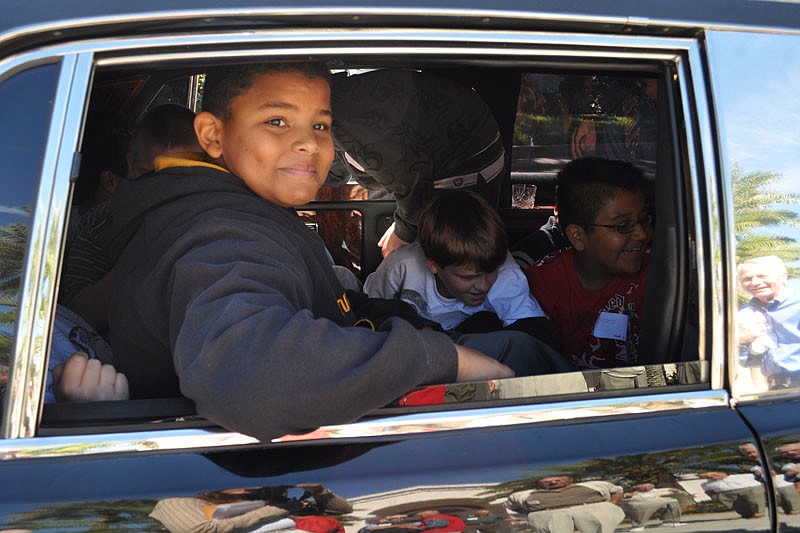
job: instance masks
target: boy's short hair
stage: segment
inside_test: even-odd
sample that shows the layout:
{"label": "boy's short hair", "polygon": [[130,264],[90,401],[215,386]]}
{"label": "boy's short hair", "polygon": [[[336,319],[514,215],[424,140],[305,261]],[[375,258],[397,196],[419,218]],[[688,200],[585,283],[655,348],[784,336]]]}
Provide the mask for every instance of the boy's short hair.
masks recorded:
{"label": "boy's short hair", "polygon": [[647,197],[648,184],[641,170],[629,162],[620,160],[611,160],[603,158],[591,157],[576,159],[567,164],[559,173],[557,178],[556,199],[559,226],[563,229],[572,224],[578,225],[589,229],[604,205],[620,191],[626,191]]}
{"label": "boy's short hair", "polygon": [[123,179],[127,174],[126,153],[129,141],[129,135],[117,130],[104,129],[100,131],[89,133],[83,141],[81,152],[81,166],[75,192],[76,204],[80,205],[93,202],[93,197],[100,184],[100,174],[104,171],[110,171],[118,177]]}
{"label": "boy's short hair", "polygon": [[138,152],[143,148],[154,147],[165,151],[173,147],[180,147],[196,145],[197,140],[193,124],[195,115],[192,110],[179,104],[167,103],[149,109],[135,126],[128,152],[134,166],[139,164],[138,160],[143,155]]}
{"label": "boy's short hair", "polygon": [[193,127],[194,111],[182,105],[173,103],[167,103],[149,109],[142,117],[133,130],[132,140],[141,140],[144,144],[157,146],[184,145],[196,143],[196,135]]}
{"label": "boy's short hair", "polygon": [[210,69],[206,74],[203,90],[202,108],[224,120],[228,118],[230,109],[229,105],[232,99],[248,90],[256,78],[266,73],[295,73],[303,75],[311,79],[320,78],[330,81],[330,73],[328,68],[324,63],[315,61],[275,61],[270,62],[223,66]]}
{"label": "boy's short hair", "polygon": [[498,212],[482,196],[470,191],[448,191],[436,196],[421,213],[418,222],[418,238],[425,256],[443,268],[451,265],[462,266],[470,265],[482,272],[491,272],[497,269],[506,259],[508,252],[507,236],[503,222]]}

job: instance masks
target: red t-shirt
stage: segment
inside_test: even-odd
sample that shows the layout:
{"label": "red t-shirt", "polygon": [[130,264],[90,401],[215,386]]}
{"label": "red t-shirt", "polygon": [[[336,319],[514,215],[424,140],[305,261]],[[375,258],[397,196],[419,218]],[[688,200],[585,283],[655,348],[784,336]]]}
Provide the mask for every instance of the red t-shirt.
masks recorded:
{"label": "red t-shirt", "polygon": [[560,343],[562,355],[581,368],[609,368],[636,364],[640,329],[640,322],[643,310],[649,252],[644,255],[642,267],[637,274],[616,276],[604,287],[596,292],[583,289],[575,270],[572,249],[546,257],[525,270],[531,291],[554,324]]}

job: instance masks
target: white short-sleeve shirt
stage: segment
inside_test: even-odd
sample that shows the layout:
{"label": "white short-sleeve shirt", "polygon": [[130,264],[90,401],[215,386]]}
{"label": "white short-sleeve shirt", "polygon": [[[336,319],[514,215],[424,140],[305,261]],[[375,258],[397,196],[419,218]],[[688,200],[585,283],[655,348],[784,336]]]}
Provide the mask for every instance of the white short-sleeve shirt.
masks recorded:
{"label": "white short-sleeve shirt", "polygon": [[459,300],[442,296],[437,289],[434,275],[429,270],[421,246],[416,242],[396,248],[365,281],[364,290],[370,297],[383,298],[399,298],[413,305],[420,315],[441,324],[445,330],[452,329],[470,316],[481,311],[494,312],[506,327],[520,319],[546,316],[538,302],[531,296],[527,280],[520,268],[509,253],[499,269],[498,278],[490,289],[484,302],[478,306],[469,306]]}

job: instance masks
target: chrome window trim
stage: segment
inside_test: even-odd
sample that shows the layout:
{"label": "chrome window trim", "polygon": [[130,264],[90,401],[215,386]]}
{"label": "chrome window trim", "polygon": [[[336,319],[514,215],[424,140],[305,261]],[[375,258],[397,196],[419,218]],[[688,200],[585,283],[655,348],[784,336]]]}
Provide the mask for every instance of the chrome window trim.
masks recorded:
{"label": "chrome window trim", "polygon": [[[693,258],[696,262],[698,289],[699,352],[702,359],[710,362],[709,374],[712,388],[722,388],[724,384],[724,371],[726,348],[724,325],[726,314],[725,281],[722,262],[729,260],[720,233],[725,229],[724,220],[720,220],[720,208],[718,199],[715,143],[711,123],[711,111],[708,106],[707,79],[705,64],[699,46],[692,46],[687,52],[686,60],[679,60],[676,66],[681,96],[682,111],[686,124],[684,132],[686,142],[684,146],[692,203],[691,207],[694,220],[694,241],[696,248]],[[687,68],[687,61],[694,66],[691,70]]]}
{"label": "chrome window trim", "polygon": [[[21,383],[42,383],[42,373],[46,368],[48,342],[59,270],[61,251],[66,214],[59,206],[66,206],[72,160],[80,138],[81,128],[64,131],[67,118],[81,124],[94,65],[104,66],[147,61],[151,65],[157,47],[203,46],[198,52],[162,52],[157,56],[164,61],[208,57],[211,45],[235,44],[245,49],[219,51],[218,56],[269,55],[340,55],[345,52],[362,55],[415,53],[424,54],[445,54],[449,57],[474,57],[479,54],[526,57],[541,54],[564,57],[570,66],[590,52],[597,58],[674,62],[679,68],[681,80],[692,80],[693,86],[683,85],[679,97],[688,124],[694,124],[694,112],[689,101],[704,82],[699,44],[695,40],[657,37],[511,32],[398,29],[390,30],[359,29],[322,31],[286,30],[87,41],[49,47],[0,62],[0,77],[4,68],[60,56],[68,67],[62,70],[46,155],[36,214],[50,211],[46,206],[55,206],[48,222],[36,220],[38,238],[33,240],[29,252],[33,258],[46,258],[40,269],[36,261],[29,261],[30,288],[26,286],[23,301],[28,306],[19,326],[37,335],[36,342],[23,343],[16,353],[22,367],[10,376],[9,387],[17,387],[6,408],[10,416],[3,421],[3,437],[22,438],[35,436],[42,390],[29,387],[27,397],[20,393]],[[249,45],[316,40],[316,46],[247,50]],[[128,57],[94,59],[96,54],[141,49],[141,54]],[[377,41],[400,44],[381,46],[347,47],[335,46],[341,42]],[[381,427],[395,425],[395,418],[385,418],[367,425],[377,435],[385,434]],[[486,409],[487,427],[494,416],[505,416],[502,408]],[[707,132],[701,128],[704,161],[709,161]],[[721,372],[713,371],[711,377],[712,388],[722,388]],[[695,186],[700,182],[697,169],[690,165],[688,180]],[[597,402],[624,405],[631,399],[608,400],[600,398]],[[706,290],[699,293],[701,314],[706,307]],[[700,346],[705,346],[707,333],[701,321]],[[451,47],[429,45],[433,40],[456,43]],[[698,217],[696,237],[699,243],[704,220]],[[700,247],[694,257],[700,268],[704,254]],[[555,403],[557,412],[573,403]],[[674,397],[668,391],[659,402]],[[475,410],[465,410],[469,417],[477,416]],[[704,284],[705,274],[701,268],[700,284]],[[465,45],[483,44],[482,50]],[[703,214],[695,204],[695,217]],[[721,369],[724,362],[717,361],[715,368]],[[699,122],[707,125],[708,118],[704,116]],[[528,409],[540,411],[541,407],[532,406]],[[727,399],[725,391],[716,391]],[[645,401],[637,396],[635,403]],[[548,49],[558,44],[559,50]],[[65,88],[72,82],[71,92]]]}
{"label": "chrome window trim", "polygon": [[[449,54],[465,56],[497,55],[527,57],[534,53],[543,57],[580,57],[618,59],[640,59],[650,61],[674,61],[676,54],[686,50],[695,42],[690,39],[677,39],[620,35],[592,35],[573,33],[562,33],[401,28],[397,29],[333,29],[324,30],[290,29],[170,36],[138,37],[114,40],[82,41],[55,47],[53,51],[43,50],[48,53],[76,53],[89,50],[99,55],[109,52],[142,49],[148,62],[230,57],[251,57],[283,55],[341,55],[346,54],[369,55],[404,52],[406,46],[422,54]],[[214,47],[235,45],[244,47],[271,43],[303,43],[290,48],[213,51]],[[113,58],[98,57],[97,63],[99,67],[123,65],[142,62],[145,56],[125,56]],[[176,47],[198,47],[197,51],[176,52],[172,50],[157,52],[159,48]],[[484,48],[466,48],[459,45],[467,42]],[[362,43],[342,46],[341,42]],[[564,46],[579,48],[575,50],[559,48]]]}
{"label": "chrome window trim", "polygon": [[[728,397],[726,391],[698,391],[693,392],[618,398],[606,398],[567,402],[478,409],[466,409],[427,413],[414,413],[341,425],[324,427],[305,435],[293,435],[274,439],[271,443],[289,443],[297,441],[329,442],[335,440],[371,437],[391,437],[427,434],[444,431],[475,430],[535,424],[543,424],[565,420],[588,420],[599,417],[619,417],[700,409],[728,409]],[[91,456],[137,452],[198,451],[260,444],[255,438],[220,429],[183,429],[87,435],[41,437],[0,441],[0,460],[6,461],[79,456]]]}
{"label": "chrome window trim", "polygon": [[719,117],[709,105],[711,95],[706,92],[713,82],[709,72],[707,61],[699,63],[706,74],[702,84],[695,83],[695,93],[698,97],[698,116],[703,118],[698,125],[703,149],[703,175],[707,178],[701,182],[705,184],[707,217],[699,219],[708,222],[709,252],[707,256],[712,264],[709,306],[711,311],[711,332],[712,353],[720,355],[711,358],[711,376],[718,379],[721,387],[725,376],[725,362],[739,351],[734,337],[733,318],[735,310],[735,300],[731,302],[731,291],[736,285],[732,284],[731,269],[735,270],[735,255],[733,215],[733,206],[729,188],[723,183],[724,175],[722,171],[726,163],[722,159],[719,145],[713,135],[712,116],[714,124],[718,124]]}
{"label": "chrome window trim", "polygon": [[66,31],[102,25],[121,25],[143,23],[160,24],[183,21],[195,21],[205,26],[212,20],[224,21],[228,19],[259,18],[290,25],[311,17],[318,19],[329,18],[332,25],[341,24],[344,18],[353,23],[358,23],[366,18],[379,17],[385,22],[394,17],[401,19],[416,17],[427,20],[436,19],[446,27],[448,20],[471,21],[491,30],[493,24],[501,25],[508,21],[515,21],[547,23],[579,23],[586,26],[632,28],[670,28],[770,32],[775,33],[799,33],[798,28],[775,26],[758,26],[736,23],[722,23],[710,20],[702,21],[693,21],[677,18],[653,18],[638,16],[605,16],[547,11],[453,8],[437,8],[358,6],[357,11],[350,7],[336,7],[315,6],[286,8],[274,7],[148,11],[118,15],[90,16],[22,26],[0,34],[0,48],[7,42],[40,34],[49,34],[56,38]]}
{"label": "chrome window trim", "polygon": [[54,99],[30,233],[23,283],[20,289],[19,306],[14,342],[13,361],[10,368],[2,429],[2,438],[33,437],[37,426],[47,367],[52,323],[65,234],[73,163],[82,128],[65,127],[69,124],[82,124],[86,96],[92,69],[92,54],[73,55],[62,56]]}

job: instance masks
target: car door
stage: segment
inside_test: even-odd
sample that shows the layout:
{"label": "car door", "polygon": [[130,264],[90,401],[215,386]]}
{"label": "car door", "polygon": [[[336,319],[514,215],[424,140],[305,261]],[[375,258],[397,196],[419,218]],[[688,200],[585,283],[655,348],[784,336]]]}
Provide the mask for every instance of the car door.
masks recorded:
{"label": "car door", "polygon": [[[725,213],[718,202],[725,189],[718,170],[702,38],[621,34],[511,31],[501,25],[491,30],[416,25],[403,18],[404,29],[366,26],[354,32],[333,17],[322,31],[301,29],[302,17],[254,32],[205,27],[200,12],[185,34],[157,28],[146,38],[119,34],[22,52],[0,64],[0,105],[26,111],[32,138],[20,138],[28,164],[21,180],[8,173],[4,179],[26,190],[9,197],[8,212],[20,217],[29,234],[20,247],[2,257],[19,262],[10,293],[18,299],[6,305],[14,324],[7,329],[9,374],[0,447],[0,524],[7,529],[185,531],[201,527],[246,530],[268,525],[311,531],[405,529],[525,531],[547,528],[657,529],[680,525],[686,531],[770,529],[774,508],[763,485],[752,475],[746,449],[763,445],[731,405],[724,383],[725,358],[731,339],[725,331],[732,310],[728,295]],[[657,266],[642,343],[647,346],[639,367],[444,385],[442,401],[409,407],[390,405],[355,422],[262,442],[199,419],[186,399],[152,400],[42,405],[52,324],[71,206],[71,192],[86,119],[100,74],[200,68],[216,62],[305,57],[311,53],[340,68],[380,68],[388,65],[501,73],[496,79],[517,80],[506,92],[520,93],[523,75],[538,76],[539,88],[549,90],[549,76],[588,78],[592,80],[650,78],[659,84],[658,124],[651,175],[657,224],[653,252]],[[521,120],[518,102],[493,101],[497,109],[510,109],[504,132],[521,181],[539,178],[543,194],[557,165],[544,148],[535,154],[513,135]],[[567,478],[597,499],[541,506],[543,478]],[[527,213],[513,206],[508,186],[504,215],[517,224],[513,231],[534,230],[553,209],[547,202]],[[590,106],[599,116],[583,117],[597,127],[624,128],[631,117]],[[638,487],[649,483],[670,493],[639,505]],[[8,137],[20,119],[2,122]],[[543,117],[555,122],[563,116],[552,109]],[[372,247],[369,269],[379,261]],[[376,238],[377,221],[366,232]],[[33,216],[23,215],[29,202]],[[2,222],[9,229],[18,219]]]}
{"label": "car door", "polygon": [[[710,70],[712,76],[720,134],[720,147],[725,189],[731,198],[728,208],[736,237],[733,243],[736,270],[732,269],[729,294],[737,309],[728,332],[735,334],[731,377],[737,402],[737,409],[761,437],[760,464],[772,486],[772,495],[779,511],[777,517],[781,530],[795,530],[798,495],[793,469],[798,438],[796,411],[797,384],[792,381],[793,363],[798,354],[788,330],[800,317],[775,315],[774,304],[781,299],[788,299],[797,286],[795,261],[799,258],[794,221],[797,217],[798,187],[795,160],[798,154],[793,142],[784,134],[794,130],[793,119],[798,102],[796,92],[791,89],[800,60],[795,47],[798,36],[791,34],[773,35],[743,32],[713,32],[708,35]],[[753,309],[769,318],[757,334],[766,334],[767,346],[762,346],[747,333],[753,328]]]}

